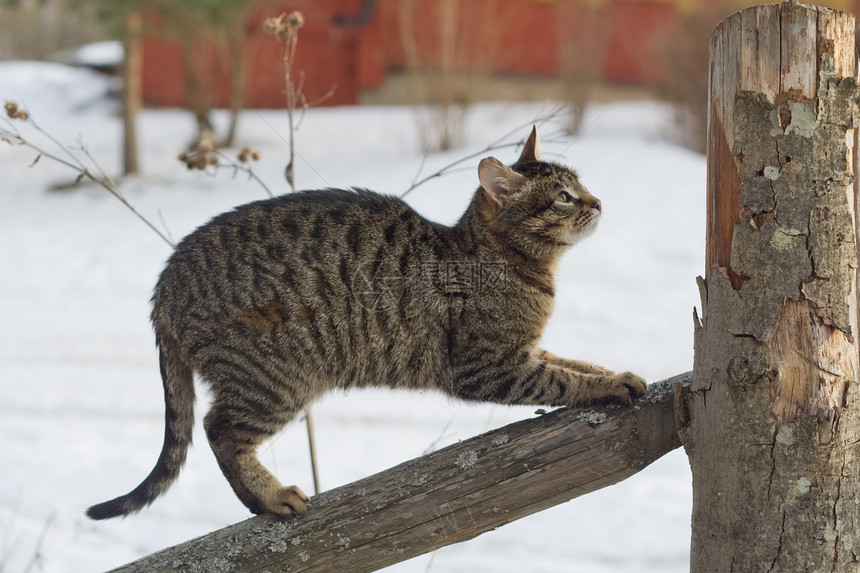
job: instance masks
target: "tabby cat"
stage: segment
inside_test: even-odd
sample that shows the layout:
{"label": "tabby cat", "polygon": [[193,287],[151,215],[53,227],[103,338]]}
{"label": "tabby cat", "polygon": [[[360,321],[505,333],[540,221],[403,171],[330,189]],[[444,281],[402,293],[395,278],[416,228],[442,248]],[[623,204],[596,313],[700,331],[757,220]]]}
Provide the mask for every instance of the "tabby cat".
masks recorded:
{"label": "tabby cat", "polygon": [[179,243],[154,289],[152,319],[159,351],[166,406],[164,446],[152,473],[132,492],[88,509],[91,519],[105,519],[138,511],[163,494],[179,473],[192,438],[194,393],[193,372],[212,388],[213,404],[204,421],[207,438],[222,470],[239,499],[253,512],[289,516],[307,511],[308,498],[297,486],[284,487],[258,461],[255,449],[328,390],[373,386],[409,389],[435,389],[462,399],[486,402],[579,407],[608,401],[626,403],[645,392],[645,381],[630,373],[617,374],[589,363],[559,358],[536,346],[553,307],[555,266],[564,251],[593,231],[601,213],[601,202],[585,190],[572,170],[540,159],[537,134],[533,129],[517,162],[509,167],[489,156],[478,167],[479,186],[461,220],[453,228],[428,221],[399,199],[359,189],[307,191],[251,203],[216,217]]}

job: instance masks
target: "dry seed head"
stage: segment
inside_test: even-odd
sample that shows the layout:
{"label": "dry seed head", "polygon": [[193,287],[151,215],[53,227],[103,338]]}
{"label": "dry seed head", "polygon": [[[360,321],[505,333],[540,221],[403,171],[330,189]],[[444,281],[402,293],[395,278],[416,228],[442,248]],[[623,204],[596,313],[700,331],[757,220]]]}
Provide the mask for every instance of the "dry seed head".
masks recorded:
{"label": "dry seed head", "polygon": [[19,109],[18,104],[14,102],[6,102],[5,107],[6,113],[9,118],[15,119],[19,119],[25,121],[29,119],[29,114],[27,111]]}
{"label": "dry seed head", "polygon": [[238,161],[244,163],[250,160],[256,161],[260,159],[260,153],[248,147],[243,147],[238,155]]}
{"label": "dry seed head", "polygon": [[280,39],[287,39],[297,34],[298,29],[304,25],[304,18],[301,12],[295,11],[290,14],[283,13],[277,17],[271,17],[266,19],[263,24],[264,31],[269,34],[273,35]]}
{"label": "dry seed head", "polygon": [[265,19],[263,25],[264,31],[269,34],[277,36],[283,28],[283,19],[285,15],[283,14],[279,17],[270,17]]}
{"label": "dry seed head", "polygon": [[304,23],[304,18],[301,12],[295,11],[289,15],[288,20],[288,25],[295,31],[302,27]]}
{"label": "dry seed head", "polygon": [[190,170],[205,170],[210,165],[218,165],[218,157],[216,153],[198,150],[189,152],[183,151],[178,155],[178,159]]}

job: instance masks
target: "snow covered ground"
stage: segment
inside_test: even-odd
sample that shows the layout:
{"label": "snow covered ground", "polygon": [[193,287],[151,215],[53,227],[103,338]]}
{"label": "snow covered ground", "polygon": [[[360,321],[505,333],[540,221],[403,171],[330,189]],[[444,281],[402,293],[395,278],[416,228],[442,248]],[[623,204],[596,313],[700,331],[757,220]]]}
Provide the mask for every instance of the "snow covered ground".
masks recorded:
{"label": "snow covered ground", "polygon": [[[144,512],[124,520],[93,523],[82,514],[89,505],[129,491],[150,471],[162,441],[163,400],[148,312],[149,293],[170,249],[116,200],[94,185],[61,192],[49,188],[75,179],[71,171],[44,158],[30,168],[36,153],[0,143],[0,571],[98,572],[249,517],[217,469],[198,422],[188,464],[172,490]],[[603,202],[605,215],[596,234],[567,255],[558,273],[556,311],[545,333],[544,346],[557,354],[592,361],[657,380],[692,368],[692,307],[698,303],[694,278],[703,271],[705,159],[666,141],[670,112],[655,103],[627,103],[591,107],[584,136],[543,149],[578,170],[584,183]],[[393,572],[678,572],[688,570],[690,477],[685,455],[677,450],[625,482],[529,517],[473,540],[388,568]],[[441,446],[534,414],[534,409],[460,404],[435,395],[368,391],[330,395],[314,407],[322,484],[325,490],[358,479]],[[422,163],[411,110],[404,108],[336,108],[309,111],[298,134],[296,179],[301,187],[360,186],[398,195],[409,186]],[[235,205],[265,196],[255,182],[188,171],[174,158],[192,136],[192,117],[178,110],[146,110],[140,119],[143,177],[122,182],[123,193],[150,219],[166,227],[177,240],[212,216]],[[23,103],[42,127],[71,147],[82,141],[110,174],[119,171],[121,128],[104,79],[55,64],[0,63],[0,99]],[[548,111],[548,104],[484,104],[469,114],[465,147],[427,158],[424,174],[483,147],[508,130]],[[282,111],[248,111],[242,117],[240,141],[263,152],[257,172],[274,190],[283,191],[286,119]],[[476,159],[466,168],[416,189],[407,200],[428,217],[450,224],[457,219],[477,184]],[[284,481],[312,492],[304,426],[296,423],[266,447],[260,458]],[[506,163],[516,158],[514,149],[496,153]],[[18,122],[27,138],[39,136]]]}

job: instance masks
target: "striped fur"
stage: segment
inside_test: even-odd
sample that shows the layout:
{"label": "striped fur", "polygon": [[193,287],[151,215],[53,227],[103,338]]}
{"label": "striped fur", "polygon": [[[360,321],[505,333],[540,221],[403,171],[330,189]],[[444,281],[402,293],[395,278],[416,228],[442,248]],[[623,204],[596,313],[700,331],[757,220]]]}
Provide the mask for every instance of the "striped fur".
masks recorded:
{"label": "striped fur", "polygon": [[491,157],[481,161],[478,172],[481,185],[460,221],[451,228],[428,221],[398,199],[363,190],[308,191],[244,205],[217,217],[180,242],[154,289],[152,319],[160,352],[166,407],[164,450],[151,474],[131,493],[90,508],[88,516],[100,519],[129,514],[151,503],[176,479],[192,437],[194,391],[191,372],[197,372],[211,390],[214,402],[204,421],[207,436],[221,468],[240,500],[253,512],[289,516],[306,511],[308,498],[297,487],[283,487],[258,461],[255,449],[321,395],[331,389],[373,386],[410,389],[435,389],[465,400],[572,407],[611,401],[628,402],[646,389],[642,379],[630,373],[616,374],[588,363],[562,359],[536,347],[553,306],[555,264],[566,249],[595,228],[601,204],[583,188],[573,170],[540,159],[534,130],[519,160],[509,168]]}

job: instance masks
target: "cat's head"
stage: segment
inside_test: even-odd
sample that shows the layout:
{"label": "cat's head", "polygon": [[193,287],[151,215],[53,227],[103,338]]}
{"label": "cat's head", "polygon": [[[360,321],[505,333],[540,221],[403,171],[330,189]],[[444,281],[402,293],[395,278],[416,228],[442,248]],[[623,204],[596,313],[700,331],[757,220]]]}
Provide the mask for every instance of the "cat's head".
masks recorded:
{"label": "cat's head", "polygon": [[481,209],[482,219],[491,231],[501,236],[505,242],[513,241],[519,250],[525,250],[537,258],[554,258],[594,231],[601,212],[601,202],[583,187],[574,171],[561,165],[541,160],[537,132],[534,127],[517,162],[508,167],[492,156],[480,161],[478,172],[482,193]]}

